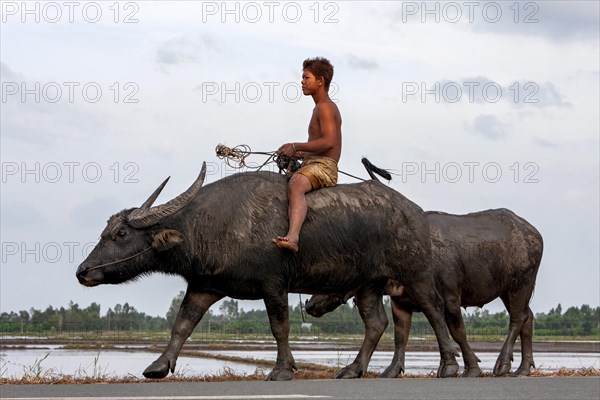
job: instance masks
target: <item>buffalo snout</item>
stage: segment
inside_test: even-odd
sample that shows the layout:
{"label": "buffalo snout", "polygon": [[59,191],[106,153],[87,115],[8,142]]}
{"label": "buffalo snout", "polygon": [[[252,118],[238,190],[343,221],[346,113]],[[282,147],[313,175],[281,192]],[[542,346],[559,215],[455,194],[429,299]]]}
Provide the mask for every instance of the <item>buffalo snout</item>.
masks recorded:
{"label": "buffalo snout", "polygon": [[91,265],[83,263],[77,268],[76,276],[80,284],[84,285],[89,287],[98,285],[101,277],[101,272],[97,270],[93,269]]}
{"label": "buffalo snout", "polygon": [[310,315],[314,317],[320,317],[325,314],[334,310],[341,305],[345,303],[342,297],[334,295],[329,296],[321,295],[314,295],[306,302],[305,307],[306,312]]}

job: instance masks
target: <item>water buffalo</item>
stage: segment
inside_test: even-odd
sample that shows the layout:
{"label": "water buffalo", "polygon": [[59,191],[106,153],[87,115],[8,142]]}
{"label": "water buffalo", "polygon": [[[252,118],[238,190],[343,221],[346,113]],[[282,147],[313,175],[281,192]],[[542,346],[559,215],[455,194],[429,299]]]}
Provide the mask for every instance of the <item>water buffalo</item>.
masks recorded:
{"label": "water buffalo", "polygon": [[[437,289],[445,301],[446,321],[453,337],[460,347],[465,361],[463,376],[479,376],[481,371],[478,365],[479,360],[468,344],[460,307],[476,306],[481,307],[500,296],[510,316],[510,331],[493,370],[495,375],[504,375],[510,372],[515,340],[520,334],[522,359],[515,375],[528,375],[534,363],[532,349],[533,314],[529,305],[542,255],[543,243],[541,235],[531,224],[507,209],[497,209],[462,215],[452,215],[439,212],[426,212],[431,234],[433,271]],[[395,352],[391,365],[382,373],[381,377],[396,377],[404,371],[404,356],[410,330],[412,313],[421,311],[419,306],[401,284],[390,281],[383,292],[391,296],[391,301],[395,332]],[[308,300],[306,308],[308,313],[318,317],[346,302],[354,293],[350,292],[331,296],[318,295]]]}
{"label": "water buffalo", "polygon": [[225,296],[241,299],[264,299],[271,329],[277,345],[277,361],[267,380],[292,380],[295,363],[289,346],[288,293],[331,294],[354,290],[359,310],[366,329],[365,338],[355,361],[337,374],[336,378],[354,378],[362,375],[388,322],[382,303],[383,287],[389,279],[403,283],[435,329],[441,355],[439,377],[453,376],[458,370],[444,316],[443,302],[433,283],[429,226],[422,209],[394,190],[376,181],[320,189],[307,195],[308,213],[300,239],[300,252],[296,254],[272,246],[271,237],[287,229],[287,182],[285,176],[270,172],[249,172],[233,175],[202,187],[206,169],[204,164],[200,176],[187,191],[163,205],[152,207],[166,181],[138,208],[124,210],[110,217],[97,245],[77,269],[76,276],[82,285],[119,284],[153,272],[180,275],[188,282],[187,291],[175,321],[169,343],[163,354],[143,372],[146,377],[161,378],[173,371],[182,346],[209,307]]}

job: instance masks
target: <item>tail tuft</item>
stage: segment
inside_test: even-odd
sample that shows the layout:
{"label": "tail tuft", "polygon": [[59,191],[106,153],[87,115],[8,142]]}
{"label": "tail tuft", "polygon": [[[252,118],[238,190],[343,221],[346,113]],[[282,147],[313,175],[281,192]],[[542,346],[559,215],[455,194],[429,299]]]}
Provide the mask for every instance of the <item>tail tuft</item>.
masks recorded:
{"label": "tail tuft", "polygon": [[371,178],[372,179],[378,180],[378,178],[373,174],[375,173],[379,175],[385,179],[389,182],[392,178],[391,174],[387,170],[379,168],[374,165],[365,157],[364,156],[361,160],[361,161],[365,168],[366,168],[367,172]]}

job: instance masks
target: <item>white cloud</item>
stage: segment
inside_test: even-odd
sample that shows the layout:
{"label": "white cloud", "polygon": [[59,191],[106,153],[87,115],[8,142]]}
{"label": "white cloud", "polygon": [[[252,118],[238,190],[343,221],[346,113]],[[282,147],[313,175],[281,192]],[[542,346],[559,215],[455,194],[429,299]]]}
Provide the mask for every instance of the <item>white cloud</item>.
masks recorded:
{"label": "white cloud", "polygon": [[162,43],[157,50],[156,55],[156,60],[161,70],[165,71],[170,67],[180,65],[201,63],[207,52],[220,51],[219,46],[216,38],[209,34],[204,33],[196,37],[179,36],[167,40]]}
{"label": "white cloud", "polygon": [[[478,18],[471,28],[478,32],[487,32],[517,36],[539,36],[551,41],[565,42],[583,40],[592,41],[599,36],[600,20],[600,7],[597,1],[548,1],[534,2],[523,0],[516,2],[498,2],[499,7],[488,7],[487,18]],[[501,9],[501,18],[496,18],[496,8]],[[486,12],[483,3],[481,10],[482,17]],[[497,22],[487,22],[497,20]]]}
{"label": "white cloud", "polygon": [[75,225],[90,225],[97,226],[99,220],[99,216],[104,216],[108,221],[108,216],[117,213],[119,211],[119,202],[114,197],[108,196],[101,196],[76,205],[69,211],[71,218],[71,222]]}
{"label": "white cloud", "polygon": [[467,127],[468,130],[474,134],[482,136],[487,139],[495,141],[502,139],[504,139],[507,135],[506,129],[509,125],[499,120],[496,116],[488,114],[483,114],[485,115],[480,115],[475,118],[472,124]]}
{"label": "white cloud", "polygon": [[466,102],[480,104],[503,102],[519,108],[524,106],[547,107],[572,107],[572,105],[552,82],[539,83],[533,80],[520,80],[507,83],[498,81],[484,76],[462,77],[454,79],[443,79],[436,82],[410,82],[406,84],[409,90],[418,89],[418,95],[406,96],[411,100],[422,100],[423,98],[435,96],[437,102],[447,103]]}
{"label": "white cloud", "polygon": [[[6,82],[9,81],[21,80],[22,79],[21,75],[12,70],[6,63],[2,62],[0,62],[0,81]],[[5,89],[6,88],[3,88],[3,93]]]}
{"label": "white cloud", "polygon": [[23,201],[18,203],[14,202],[10,202],[6,204],[2,203],[2,226],[4,230],[8,226],[30,226],[28,227],[45,224],[44,216],[30,203],[25,198]]}
{"label": "white cloud", "polygon": [[534,136],[533,139],[534,143],[535,143],[540,146],[547,148],[558,148],[559,146],[560,145],[544,138],[536,136]]}
{"label": "white cloud", "polygon": [[373,70],[378,68],[378,64],[374,61],[363,59],[351,54],[346,56],[348,64],[351,68],[357,69],[372,70]]}

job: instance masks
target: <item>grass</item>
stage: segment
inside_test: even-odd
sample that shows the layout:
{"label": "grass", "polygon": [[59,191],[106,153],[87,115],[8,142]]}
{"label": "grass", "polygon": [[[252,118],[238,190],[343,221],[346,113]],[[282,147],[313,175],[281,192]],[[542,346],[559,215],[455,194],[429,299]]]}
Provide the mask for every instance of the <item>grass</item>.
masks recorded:
{"label": "grass", "polygon": [[49,357],[50,353],[48,353],[41,358],[36,358],[33,364],[29,366],[24,366],[23,369],[24,369],[23,374],[24,379],[35,381],[44,379],[54,374],[54,369],[47,369],[42,366],[43,361]]}
{"label": "grass", "polygon": [[[81,377],[85,379],[102,380],[106,379],[110,376],[107,371],[108,365],[102,367],[99,361],[100,357],[100,352],[94,358],[92,362],[87,367],[87,368],[79,367],[74,376],[77,377]],[[91,369],[91,373],[88,373],[88,368]]]}
{"label": "grass", "polygon": [[[0,385],[7,384],[79,384],[110,383],[133,383],[156,382],[156,380],[134,377],[136,376],[114,377],[74,376],[45,372],[35,377],[11,378],[0,378]],[[236,374],[230,368],[225,368],[216,374],[189,377],[177,372],[159,381],[162,382],[213,382],[236,381],[259,381],[266,379],[267,371],[259,367],[254,374]],[[593,368],[585,368],[577,370],[571,370],[563,368],[556,372],[546,372],[534,370],[531,375],[532,380],[538,377],[600,377],[600,370]],[[325,368],[321,370],[299,370],[294,375],[294,380],[314,380],[331,379],[335,372],[336,368]],[[435,372],[427,374],[404,374],[400,379],[435,378]],[[362,379],[372,379],[378,377],[375,373],[369,372]],[[495,377],[490,373],[484,373],[482,377],[489,378]]]}

